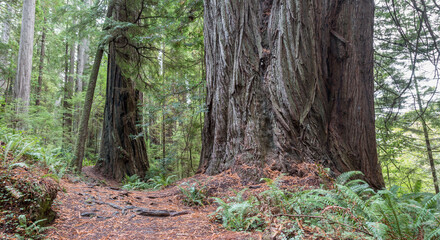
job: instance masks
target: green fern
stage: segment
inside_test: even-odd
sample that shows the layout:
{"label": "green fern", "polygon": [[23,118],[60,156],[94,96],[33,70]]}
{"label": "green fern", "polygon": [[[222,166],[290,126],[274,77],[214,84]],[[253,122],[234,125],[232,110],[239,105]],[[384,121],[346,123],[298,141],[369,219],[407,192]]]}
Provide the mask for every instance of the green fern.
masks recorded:
{"label": "green fern", "polygon": [[[257,196],[258,201],[249,202],[243,198],[243,190],[237,193],[236,197],[230,197],[226,202],[216,197],[216,201],[219,206],[215,214],[220,218],[226,228],[231,229],[246,229],[246,225],[237,225],[237,221],[247,222],[247,220],[262,214],[271,218],[278,218],[278,224],[285,224],[285,229],[279,234],[287,239],[297,239],[302,237],[304,233],[301,227],[289,218],[302,218],[302,224],[320,230],[313,234],[317,238],[368,239],[416,239],[422,234],[425,239],[440,239],[440,204],[440,194],[435,195],[428,193],[419,192],[419,187],[415,187],[416,193],[402,194],[400,187],[393,186],[389,189],[376,192],[362,179],[349,180],[361,175],[359,171],[340,174],[332,190],[319,189],[291,192],[279,189],[275,181],[263,179],[271,188]],[[258,210],[262,213],[254,212],[244,212],[244,207]],[[264,224],[270,225],[271,221]]]}
{"label": "green fern", "polygon": [[148,181],[153,183],[155,189],[164,188],[172,184],[174,181],[173,179],[178,177],[176,175],[172,175],[167,177],[166,175],[162,174],[159,175],[154,177],[148,180]]}
{"label": "green fern", "polygon": [[243,194],[246,189],[242,189],[235,197],[230,197],[228,202],[224,201],[219,198],[213,198],[219,206],[215,212],[211,215],[213,216],[222,223],[224,227],[231,230],[240,231],[247,231],[252,229],[256,229],[262,227],[264,223],[259,215],[256,207],[258,203],[254,198],[246,199],[243,198]]}
{"label": "green fern", "polygon": [[[192,185],[190,185],[187,183],[182,184],[179,188],[183,196],[182,200],[184,204],[191,206],[204,206],[207,202],[207,197],[206,186],[203,185],[198,182],[197,182]],[[187,187],[182,187],[182,186],[186,186]]]}
{"label": "green fern", "polygon": [[126,190],[142,190],[154,188],[153,187],[152,185],[141,180],[141,178],[137,175],[135,174],[131,176],[126,175],[124,180],[122,188]]}
{"label": "green fern", "polygon": [[338,176],[336,180],[336,184],[343,185],[347,183],[347,181],[356,176],[363,176],[363,173],[359,171],[350,171],[348,172],[342,173],[342,174]]}

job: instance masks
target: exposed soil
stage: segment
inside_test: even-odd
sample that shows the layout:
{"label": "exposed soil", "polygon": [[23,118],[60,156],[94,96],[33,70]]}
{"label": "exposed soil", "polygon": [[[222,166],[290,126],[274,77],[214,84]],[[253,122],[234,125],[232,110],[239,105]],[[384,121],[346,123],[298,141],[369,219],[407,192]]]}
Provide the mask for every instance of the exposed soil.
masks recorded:
{"label": "exposed soil", "polygon": [[[61,180],[60,184],[64,187],[65,191],[58,194],[54,208],[59,215],[53,224],[54,229],[48,230],[48,238],[53,239],[180,239],[257,239],[261,238],[259,233],[249,233],[226,231],[220,224],[211,222],[209,215],[217,209],[214,205],[198,208],[194,208],[183,205],[180,199],[179,188],[175,186],[159,191],[126,191],[115,187],[117,183],[107,180],[93,172],[92,168],[85,168],[84,174],[90,178],[85,182],[71,176]],[[164,217],[156,217],[139,215],[135,208],[140,208],[152,210],[161,210],[174,211],[183,215]],[[190,180],[198,179],[206,178],[206,176],[199,176]],[[103,186],[104,180],[107,185]]]}
{"label": "exposed soil", "polygon": [[[160,191],[126,191],[118,188],[118,183],[104,178],[93,171],[92,167],[86,167],[83,172],[87,180],[81,180],[77,177],[70,176],[61,180],[60,183],[66,191],[59,193],[54,206],[58,216],[53,224],[54,229],[47,231],[48,239],[85,239],[89,240],[96,239],[268,239],[260,232],[236,232],[225,230],[220,223],[212,222],[209,215],[215,211],[217,206],[213,204],[197,208],[185,206],[182,202],[180,191],[178,186],[187,183],[198,182],[206,186],[208,195],[212,197],[223,197],[235,195],[235,192],[244,188],[249,188],[244,195],[255,194],[267,190],[268,186],[264,183],[249,185],[241,180],[237,175],[228,171],[216,176],[198,175],[191,178],[181,180],[172,186]],[[281,177],[281,188],[292,190],[300,188],[311,188],[319,186],[321,182],[316,165],[310,164],[301,164],[298,168],[304,171],[305,175],[301,177],[293,177],[285,176]],[[157,217],[140,215],[139,208],[146,210],[165,210],[177,216]],[[272,172],[270,177],[274,179],[279,176],[280,172]]]}
{"label": "exposed soil", "polygon": [[[235,232],[224,229],[220,223],[213,222],[210,216],[217,208],[216,204],[209,204],[203,207],[189,207],[183,204],[179,186],[186,184],[200,183],[206,187],[208,196],[224,198],[228,196],[232,196],[244,188],[248,189],[243,196],[255,195],[269,188],[265,183],[255,184],[243,182],[237,175],[227,171],[216,176],[209,176],[200,174],[191,178],[183,179],[165,189],[158,191],[127,191],[120,188],[118,182],[106,178],[97,173],[90,167],[84,167],[83,172],[84,177],[69,175],[59,180],[59,185],[50,178],[44,177],[48,170],[32,164],[32,170],[25,167],[19,167],[11,172],[20,179],[28,179],[28,182],[41,183],[51,182],[58,189],[64,189],[59,191],[52,208],[56,213],[55,221],[51,224],[53,228],[46,231],[48,239],[85,239],[89,240],[100,239],[271,239],[259,232]],[[284,176],[280,177],[280,187],[294,191],[299,188],[313,188],[319,186],[323,179],[319,175],[320,170],[313,164],[303,163],[296,167],[304,173],[299,177]],[[279,172],[266,169],[271,179],[279,177]],[[17,216],[22,210],[17,206]],[[0,238],[5,238],[4,234],[0,233]],[[5,235],[9,238],[13,235]]]}

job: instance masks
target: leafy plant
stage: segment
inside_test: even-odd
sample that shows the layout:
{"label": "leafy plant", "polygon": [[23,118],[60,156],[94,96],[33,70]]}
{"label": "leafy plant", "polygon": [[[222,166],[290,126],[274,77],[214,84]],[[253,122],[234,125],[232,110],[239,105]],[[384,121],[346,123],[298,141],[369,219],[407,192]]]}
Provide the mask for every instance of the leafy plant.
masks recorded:
{"label": "leafy plant", "polygon": [[[268,230],[273,229],[281,229],[270,233],[276,239],[300,239],[308,237],[318,238],[351,239],[440,239],[440,203],[440,194],[435,195],[428,193],[415,192],[408,194],[399,194],[399,187],[394,186],[388,190],[381,190],[377,192],[370,188],[366,182],[360,179],[349,180],[357,176],[361,176],[360,172],[355,171],[342,174],[335,180],[333,188],[326,190],[322,189],[306,190],[294,192],[289,192],[278,187],[279,178],[274,181],[269,179],[264,179],[271,189],[259,194],[254,198],[244,199],[242,195],[245,189],[238,193],[236,197],[225,200],[214,198],[219,205],[214,215],[217,220],[221,221],[226,228],[234,230],[248,230],[256,226],[266,225]],[[263,219],[265,223],[257,223]]]}
{"label": "leafy plant", "polygon": [[172,175],[167,177],[166,175],[162,174],[159,175],[149,179],[148,181],[153,183],[155,189],[162,188],[164,188],[168,186],[174,182],[173,178],[174,178],[178,177],[176,175]]}
{"label": "leafy plant", "polygon": [[215,220],[222,222],[223,226],[228,229],[238,231],[245,231],[262,227],[264,223],[259,212],[258,212],[256,207],[258,203],[255,198],[245,199],[243,197],[243,193],[248,189],[242,189],[235,197],[231,197],[225,201],[219,198],[213,198],[219,206],[216,211],[212,215]]}
{"label": "leafy plant", "polygon": [[139,176],[135,174],[131,176],[127,176],[126,174],[123,184],[124,183],[123,187],[122,188],[126,190],[141,190],[150,189],[154,187],[152,185],[141,180]]}
{"label": "leafy plant", "polygon": [[179,188],[183,196],[183,203],[190,206],[204,206],[207,202],[207,197],[206,186],[202,185],[198,182],[191,185],[187,183],[181,184],[187,186],[186,188],[184,187],[179,186]]}
{"label": "leafy plant", "polygon": [[46,219],[41,219],[34,222],[29,225],[25,215],[19,215],[18,217],[19,223],[19,227],[23,232],[23,234],[18,234],[14,235],[19,239],[39,239],[43,237],[44,236],[42,233],[47,230],[52,228],[54,227],[46,227],[39,225],[46,221]]}

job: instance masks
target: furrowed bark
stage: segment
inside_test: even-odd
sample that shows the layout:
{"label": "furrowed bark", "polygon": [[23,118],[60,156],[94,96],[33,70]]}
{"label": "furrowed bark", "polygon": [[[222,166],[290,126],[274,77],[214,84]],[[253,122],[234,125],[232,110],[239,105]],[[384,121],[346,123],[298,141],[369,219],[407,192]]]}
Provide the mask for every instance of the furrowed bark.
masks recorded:
{"label": "furrowed bark", "polygon": [[[129,44],[130,40],[126,35],[130,35],[129,28],[119,29],[117,37],[111,41],[109,46],[106,100],[104,115],[103,131],[101,143],[100,157],[95,167],[99,171],[104,174],[117,180],[122,180],[126,175],[130,176],[135,174],[143,178],[149,167],[144,137],[141,133],[142,129],[136,125],[141,119],[138,108],[139,95],[134,82],[131,78],[128,70],[126,66],[132,63],[135,59],[136,53],[135,49]],[[118,0],[115,6],[114,17],[117,21],[124,22],[133,22],[136,15],[133,9],[134,3],[128,0]]]}
{"label": "furrowed bark", "polygon": [[[30,98],[30,87],[32,66],[33,46],[33,41],[35,18],[35,0],[24,0],[23,2],[22,21],[18,59],[17,66],[17,73],[14,86],[14,98],[17,102],[16,111],[17,114],[27,114]],[[19,128],[24,128],[24,126],[19,123]]]}
{"label": "furrowed bark", "polygon": [[220,1],[205,0],[205,44],[207,84],[207,108],[203,137],[203,146],[199,170],[213,175],[231,168],[247,180],[256,181],[266,174],[265,167],[296,175],[295,163],[306,162],[317,162],[329,167],[337,173],[358,169],[363,172],[367,181],[375,188],[382,188],[384,184],[377,158],[375,137],[373,99],[373,50],[372,39],[374,2],[367,0],[358,1],[282,0]]}
{"label": "furrowed bark", "polygon": [[[41,97],[42,83],[42,78],[44,65],[45,49],[46,29],[45,25],[42,30],[41,43],[40,55],[39,64],[38,83],[36,91],[36,100],[35,105],[38,106],[40,105],[41,101]],[[46,19],[44,16],[43,24],[47,23],[46,22]]]}

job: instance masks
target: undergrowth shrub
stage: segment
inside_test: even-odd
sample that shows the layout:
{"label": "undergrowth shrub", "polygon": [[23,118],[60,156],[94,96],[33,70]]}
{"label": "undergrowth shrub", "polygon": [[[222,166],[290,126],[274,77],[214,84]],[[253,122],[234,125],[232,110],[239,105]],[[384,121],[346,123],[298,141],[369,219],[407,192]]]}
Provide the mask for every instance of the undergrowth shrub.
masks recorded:
{"label": "undergrowth shrub", "polygon": [[246,199],[243,197],[243,193],[248,189],[243,189],[234,196],[229,198],[225,201],[219,198],[213,198],[219,206],[215,212],[211,215],[215,221],[221,222],[225,228],[232,230],[241,231],[245,231],[262,228],[264,226],[264,222],[262,217],[262,213],[258,211],[258,201],[253,197]]}
{"label": "undergrowth shrub", "polygon": [[122,188],[126,190],[142,190],[151,189],[155,187],[150,183],[142,181],[140,177],[137,175],[135,174],[131,176],[125,176],[125,178],[123,182],[123,186]]}
{"label": "undergrowth shrub", "polygon": [[5,127],[0,127],[0,142],[4,142],[2,157],[3,164],[14,164],[18,161],[29,160],[35,163],[41,164],[48,168],[51,172],[59,177],[62,177],[68,169],[68,165],[69,161],[72,157],[70,152],[66,152],[60,148],[56,148],[51,146],[45,146],[41,143],[39,138],[26,135],[26,133]]}
{"label": "undergrowth shrub", "polygon": [[21,239],[25,240],[25,239],[29,240],[30,239],[41,239],[45,237],[46,236],[42,233],[45,231],[54,227],[50,227],[40,226],[40,224],[45,222],[46,220],[47,219],[42,219],[32,222],[34,223],[29,223],[29,222],[26,217],[26,215],[20,215],[19,217],[18,215],[19,226],[18,226],[20,231],[21,230],[24,234],[22,235],[18,234],[14,234],[16,238],[21,240]]}
{"label": "undergrowth shrub", "polygon": [[394,186],[388,190],[381,190],[376,192],[362,179],[349,180],[362,172],[353,171],[341,174],[336,180],[332,189],[325,189],[302,190],[295,192],[289,192],[278,187],[278,179],[274,181],[264,178],[270,189],[246,200],[243,196],[244,189],[235,197],[224,200],[218,198],[214,199],[220,205],[214,215],[215,219],[221,221],[226,228],[233,230],[250,230],[262,225],[259,221],[264,220],[264,225],[273,239],[302,239],[307,237],[329,239],[440,239],[440,194],[422,193],[418,192],[406,194],[399,193],[399,187]]}
{"label": "undergrowth shrub", "polygon": [[[46,229],[43,225],[51,222],[55,217],[55,212],[50,208],[59,190],[57,179],[63,175],[67,168],[66,160],[58,158],[56,153],[51,149],[46,148],[41,145],[39,138],[27,135],[25,133],[4,127],[0,127],[0,234],[0,238],[4,237],[17,239],[40,239],[45,236],[41,233]],[[40,171],[39,164],[49,168],[51,170],[45,175]]]}
{"label": "undergrowth shrub", "polygon": [[196,182],[191,185],[187,183],[182,184],[179,188],[181,192],[183,197],[182,200],[185,205],[192,206],[203,206],[208,203],[207,200],[208,198],[207,193],[207,189],[206,185],[202,185],[200,182]]}
{"label": "undergrowth shrub", "polygon": [[177,177],[176,175],[165,176],[167,175],[160,173],[162,174],[160,174],[149,179],[148,182],[150,182],[153,184],[153,188],[155,189],[164,188],[172,184],[175,180]]}

